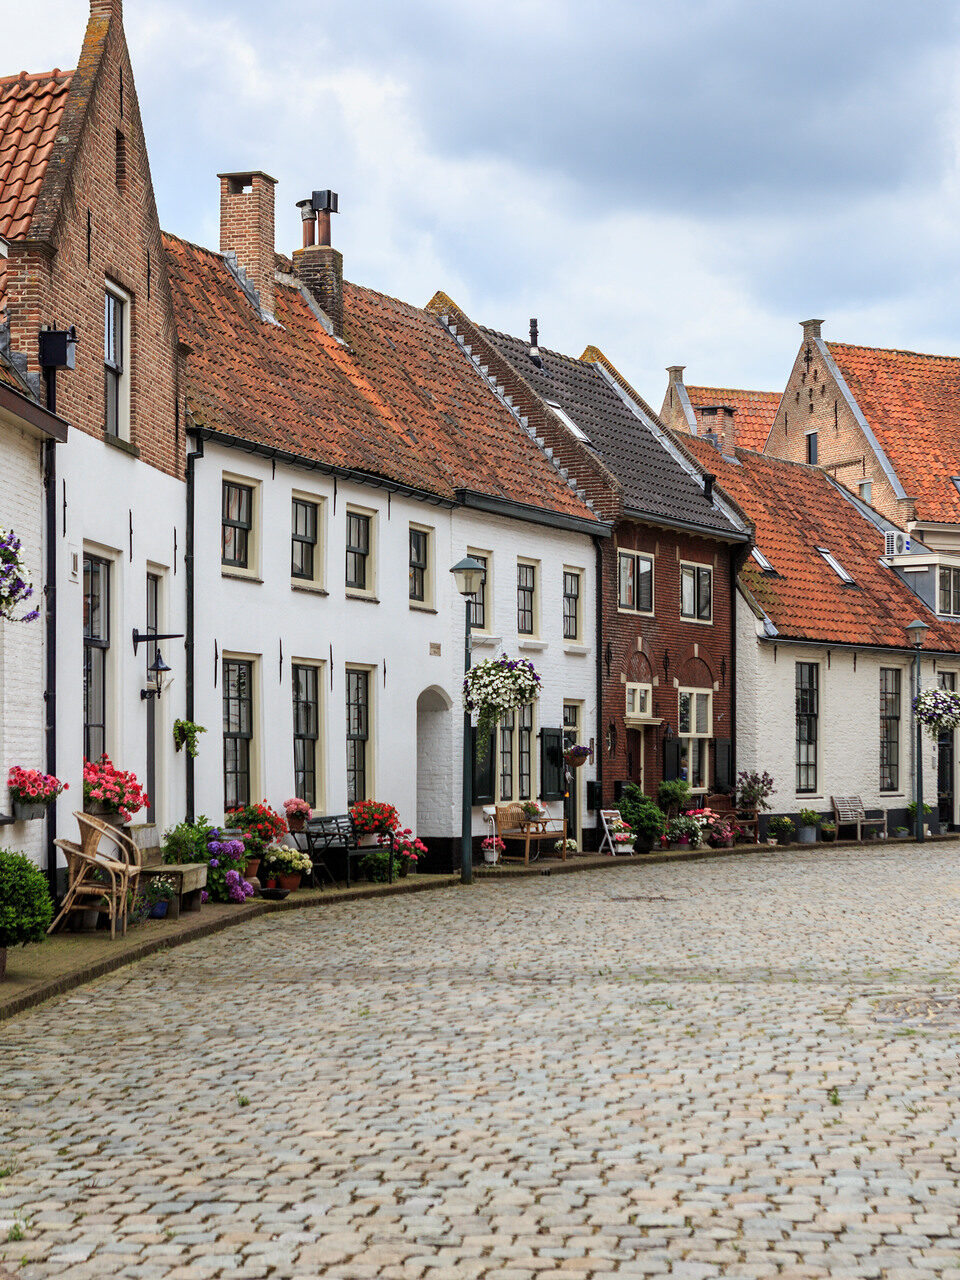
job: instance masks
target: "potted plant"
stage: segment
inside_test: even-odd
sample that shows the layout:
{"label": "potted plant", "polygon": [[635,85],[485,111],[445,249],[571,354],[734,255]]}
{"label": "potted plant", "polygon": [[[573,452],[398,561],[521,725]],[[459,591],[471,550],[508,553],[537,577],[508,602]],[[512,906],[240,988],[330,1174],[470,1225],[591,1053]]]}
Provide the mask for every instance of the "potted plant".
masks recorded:
{"label": "potted plant", "polygon": [[195,758],[198,751],[198,736],[207,731],[205,727],[194,722],[182,719],[175,719],[173,726],[173,737],[176,751],[180,752],[185,745],[190,758]]}
{"label": "potted plant", "polygon": [[960,692],[933,687],[922,690],[913,700],[913,708],[918,721],[924,725],[933,738],[938,738],[943,733],[953,732],[960,724]]}
{"label": "potted plant", "polygon": [[822,838],[828,841],[834,841],[836,838],[837,830],[836,823],[832,821],[823,821],[820,828]]}
{"label": "potted plant", "polygon": [[895,833],[898,837],[903,838],[909,836],[910,832],[909,828],[905,826],[897,826],[895,829]]}
{"label": "potted plant", "polygon": [[53,905],[44,874],[24,855],[0,848],[0,981],[5,976],[7,949],[12,946],[43,941],[53,916]]}
{"label": "potted plant", "polygon": [[568,837],[569,838],[557,840],[554,844],[554,851],[561,855],[563,852],[574,853],[579,852],[579,848],[576,840],[572,838]]}
{"label": "potted plant", "polygon": [[471,666],[464,679],[462,697],[464,707],[467,712],[477,714],[477,730],[476,739],[478,760],[484,759],[491,733],[502,718],[512,710],[539,699],[541,677],[528,659],[510,659],[505,654],[495,659],[485,659]]}
{"label": "potted plant", "polygon": [[305,827],[306,821],[312,817],[312,809],[304,800],[294,797],[284,801],[285,818],[290,832],[302,832]]}
{"label": "potted plant", "polygon": [[696,819],[686,814],[681,814],[669,821],[667,828],[667,836],[672,847],[680,850],[699,847],[702,839],[702,830]]}
{"label": "potted plant", "polygon": [[812,844],[816,842],[818,829],[821,822],[821,815],[816,811],[804,808],[799,811],[799,822],[797,835],[799,843]]}
{"label": "potted plant", "polygon": [[117,770],[105,752],[97,761],[83,761],[83,782],[84,810],[118,827],[132,820],[135,813],[149,805],[149,798],[143,790],[133,772]]}
{"label": "potted plant", "polygon": [[45,816],[48,805],[52,803],[62,791],[69,789],[69,784],[60,781],[54,776],[45,774],[36,769],[25,769],[20,766],[13,766],[8,773],[8,786],[12,803],[14,819],[18,821],[33,820]]}
{"label": "potted plant", "polygon": [[182,822],[165,833],[161,853],[164,864],[183,864],[203,862],[207,864],[206,900],[221,902],[232,901],[225,878],[231,871],[236,872],[238,880],[247,881],[250,877],[246,876],[247,855],[245,841],[237,834],[230,834],[212,826],[204,816],[200,815],[195,823]]}
{"label": "potted plant", "polygon": [[[909,820],[909,829],[912,835],[916,830],[916,802],[912,801],[908,804],[907,809]],[[925,818],[933,812],[932,806],[924,802],[923,805],[923,812]]]}
{"label": "potted plant", "polygon": [[776,838],[778,844],[785,845],[791,842],[795,829],[793,822],[786,815],[777,815],[769,820],[768,827],[769,833]]}
{"label": "potted plant", "polygon": [[20,558],[21,542],[12,530],[0,531],[0,618],[13,622],[33,622],[40,616],[39,607],[17,617],[16,610],[34,595],[34,587],[27,580],[28,572]]}
{"label": "potted plant", "polygon": [[[376,883],[386,883],[390,877],[390,866],[391,852],[388,844],[374,848],[360,861],[359,866],[360,872],[370,881]],[[399,859],[393,858],[393,870],[394,878],[398,877],[400,873]]]}
{"label": "potted plant", "polygon": [[[398,873],[401,878],[405,878],[411,870],[416,870],[420,857],[426,855],[428,851],[424,842],[418,837],[413,836],[412,829],[406,828],[396,832],[393,837],[393,843],[394,853],[398,863]],[[390,843],[390,835],[380,835],[378,839],[378,846],[387,847]]]}
{"label": "potted plant", "polygon": [[742,771],[738,774],[736,790],[737,794],[736,802],[739,809],[761,812],[770,809],[768,800],[775,788],[774,780],[768,772]]}
{"label": "potted plant", "polygon": [[499,859],[505,851],[505,842],[495,834],[487,837],[482,841],[481,848],[483,854],[484,862],[491,865],[496,864]]}
{"label": "potted plant", "polygon": [[575,769],[584,765],[591,755],[591,751],[589,747],[578,744],[572,744],[565,749],[563,753],[564,759],[568,766]]}
{"label": "potted plant", "polygon": [[542,806],[536,801],[529,800],[521,802],[520,811],[523,821],[528,822],[535,822],[543,820],[546,816]]}
{"label": "potted plant", "polygon": [[370,800],[358,801],[351,806],[349,812],[356,831],[360,836],[371,836],[388,833],[397,829],[400,824],[398,810],[391,804]]}
{"label": "potted plant", "polygon": [[246,852],[247,862],[244,872],[248,879],[255,875],[259,865],[257,860],[262,858],[264,851],[269,845],[278,843],[287,832],[287,824],[284,818],[264,801],[257,804],[251,804],[228,811],[227,816],[233,827],[241,833]]}
{"label": "potted plant", "polygon": [[279,888],[293,891],[299,888],[302,875],[312,870],[312,862],[308,853],[283,845],[274,845],[265,851],[263,859],[264,874],[269,879],[275,879]]}
{"label": "potted plant", "polygon": [[239,871],[234,868],[226,872],[224,876],[224,885],[226,892],[226,901],[242,904],[248,898],[254,895],[254,890],[251,884],[245,880]]}
{"label": "potted plant", "polygon": [[[633,847],[636,839],[635,834],[629,825],[622,817],[608,819],[607,826],[611,843],[616,849],[625,852],[629,852],[628,846]],[[654,837],[655,841],[660,837]]]}
{"label": "potted plant", "polygon": [[630,821],[633,833],[633,851],[640,854],[649,854],[655,842],[658,844],[666,829],[666,818],[662,810],[650,799],[643,797],[641,802],[634,803],[630,811]]}
{"label": "potted plant", "polygon": [[691,801],[691,794],[689,786],[685,780],[679,779],[660,782],[657,793],[657,804],[670,819],[676,817],[690,807]]}
{"label": "potted plant", "polygon": [[133,911],[134,918],[141,920],[148,918],[161,919],[167,917],[169,905],[175,896],[176,889],[172,879],[168,877],[156,876],[142,882]]}

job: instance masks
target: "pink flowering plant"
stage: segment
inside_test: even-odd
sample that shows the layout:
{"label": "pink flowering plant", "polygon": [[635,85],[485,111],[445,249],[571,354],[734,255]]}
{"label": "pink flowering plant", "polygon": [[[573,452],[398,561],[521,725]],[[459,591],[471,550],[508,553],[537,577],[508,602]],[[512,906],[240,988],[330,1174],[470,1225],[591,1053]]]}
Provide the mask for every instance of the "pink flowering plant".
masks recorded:
{"label": "pink flowering plant", "polygon": [[[420,858],[428,852],[427,847],[419,837],[414,837],[411,828],[398,828],[394,834],[394,853],[399,863],[407,863],[409,870],[416,870],[416,866]],[[378,846],[388,847],[390,843],[390,834],[380,834],[377,839]]]}
{"label": "pink flowering plant", "polygon": [[499,836],[487,836],[482,842],[481,847],[483,851],[492,851],[496,853],[498,857],[505,852],[505,843]]}
{"label": "pink flowering plant", "polygon": [[312,818],[312,809],[306,801],[296,797],[293,797],[283,802],[283,806],[288,822],[292,817],[302,816],[306,819]]}
{"label": "pink flowering plant", "polygon": [[14,802],[25,805],[47,805],[53,802],[61,792],[69,788],[69,784],[62,782],[52,775],[47,775],[35,769],[25,769],[19,766],[14,766],[8,772],[8,786],[11,798]]}
{"label": "pink flowering plant", "polygon": [[83,790],[85,807],[88,803],[100,804],[107,812],[117,813],[126,821],[130,821],[135,813],[149,805],[149,798],[139,783],[134,773],[116,769],[105,752],[97,761],[83,761]]}
{"label": "pink flowering plant", "polygon": [[912,704],[917,718],[933,737],[938,737],[943,732],[951,732],[960,725],[960,692],[934,687],[922,689]]}
{"label": "pink flowering plant", "polygon": [[34,596],[34,587],[27,579],[27,572],[21,560],[21,542],[12,531],[0,531],[0,617],[9,621],[32,622],[39,618],[40,608],[34,608],[20,615],[17,611]]}

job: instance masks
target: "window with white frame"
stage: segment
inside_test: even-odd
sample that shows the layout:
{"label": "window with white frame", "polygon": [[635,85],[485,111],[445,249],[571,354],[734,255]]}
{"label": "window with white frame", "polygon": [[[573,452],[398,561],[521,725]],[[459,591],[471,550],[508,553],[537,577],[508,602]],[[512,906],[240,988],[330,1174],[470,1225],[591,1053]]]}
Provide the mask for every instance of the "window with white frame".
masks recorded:
{"label": "window with white frame", "polygon": [[316,810],[322,804],[320,727],[321,721],[321,693],[320,664],[305,663],[292,663],[294,774],[294,794]]}
{"label": "window with white frame", "polygon": [[528,703],[506,714],[499,723],[497,738],[498,749],[497,788],[497,799],[501,802],[531,799],[533,792],[534,746],[534,704]]}
{"label": "window with white frame", "polygon": [[371,593],[374,589],[374,578],[372,558],[372,516],[368,513],[348,508],[346,519],[346,554],[345,581],[347,589],[359,592]]}
{"label": "window with white frame", "polygon": [[346,737],[347,759],[347,803],[350,805],[372,797],[372,761],[371,682],[369,669],[347,667],[346,672]]}
{"label": "window with white frame", "polygon": [[712,736],[712,690],[692,689],[679,689],[678,726],[679,752],[679,778],[686,781],[692,791],[705,791],[709,784],[709,741]]}
{"label": "window with white frame", "polygon": [[432,579],[433,575],[432,556],[433,530],[422,525],[410,524],[408,534],[408,561],[409,599],[412,605],[431,605],[433,597]]}
{"label": "window with white frame", "polygon": [[625,687],[625,713],[628,718],[648,718],[652,716],[652,683],[628,682]]}
{"label": "window with white frame", "polygon": [[100,557],[85,553],[83,557],[83,750],[85,760],[97,761],[106,749],[106,722],[108,663],[110,643],[110,562]]}
{"label": "window with white frame", "polygon": [[582,571],[565,567],[563,571],[563,635],[565,640],[576,642],[582,638]]}
{"label": "window with white frame", "polygon": [[222,564],[224,568],[250,570],[254,565],[252,538],[254,523],[254,486],[225,478],[222,483]]}
{"label": "window with white frame", "polygon": [[298,585],[315,584],[320,580],[321,559],[319,542],[320,538],[320,502],[293,494],[291,504],[291,576]]}
{"label": "window with white frame", "polygon": [[819,682],[819,663],[799,661],[796,665],[796,790],[798,794],[812,794],[817,791],[818,777]]}
{"label": "window with white frame", "polygon": [[252,797],[252,766],[254,743],[254,706],[253,695],[254,663],[250,660],[224,657],[222,666],[223,696],[224,811],[250,804]]}
{"label": "window with white frame", "polygon": [[467,555],[479,563],[484,570],[479,590],[473,596],[470,602],[471,629],[482,632],[490,632],[492,625],[492,554],[468,548]]}
{"label": "window with white frame", "polygon": [[845,586],[855,586],[855,581],[851,575],[829,549],[824,547],[816,547],[817,551]]}
{"label": "window with white frame", "polygon": [[621,550],[618,554],[618,608],[625,610],[652,614],[654,606],[653,579],[653,558],[646,555]]}
{"label": "window with white frame", "polygon": [[537,564],[529,561],[517,561],[517,630],[520,635],[534,636],[537,632]]}
{"label": "window with white frame", "polygon": [[681,614],[683,618],[707,622],[712,621],[712,598],[713,572],[711,567],[690,563],[682,563],[680,569],[681,605]]}
{"label": "window with white frame", "polygon": [[104,426],[105,434],[116,439],[128,439],[130,427],[130,294],[110,282],[105,288],[104,295]]}

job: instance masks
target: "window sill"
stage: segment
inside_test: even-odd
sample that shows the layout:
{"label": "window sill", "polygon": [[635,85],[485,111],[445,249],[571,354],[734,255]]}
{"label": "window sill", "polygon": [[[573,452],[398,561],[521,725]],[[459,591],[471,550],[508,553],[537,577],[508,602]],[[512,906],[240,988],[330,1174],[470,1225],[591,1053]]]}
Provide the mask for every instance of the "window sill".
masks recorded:
{"label": "window sill", "polygon": [[305,582],[291,581],[291,591],[317,595],[325,597],[329,595],[328,591],[320,586],[312,585]]}
{"label": "window sill", "polygon": [[518,649],[534,652],[539,652],[545,650],[548,646],[548,642],[534,638],[529,638],[525,639],[521,638],[518,641]]}
{"label": "window sill", "polygon": [[648,611],[632,609],[618,605],[617,612],[620,614],[636,618],[653,618],[655,615],[655,610]]}
{"label": "window sill", "polygon": [[470,636],[472,645],[483,647],[487,646],[492,647],[496,647],[502,643],[502,637],[488,632],[478,631],[471,629]]}
{"label": "window sill", "polygon": [[139,459],[141,455],[139,447],[127,440],[117,436],[110,435],[105,432],[104,437],[104,443],[111,447],[125,453],[129,456],[135,459]]}
{"label": "window sill", "polygon": [[370,603],[379,604],[380,600],[372,593],[347,590],[344,597],[347,599]]}
{"label": "window sill", "polygon": [[564,652],[571,655],[580,656],[586,656],[592,651],[590,646],[572,642],[564,644]]}
{"label": "window sill", "polygon": [[680,621],[685,624],[705,626],[713,626],[713,619],[699,619],[680,614]]}
{"label": "window sill", "polygon": [[246,571],[222,567],[221,572],[221,577],[262,585],[264,580],[258,576],[254,571]]}
{"label": "window sill", "polygon": [[409,601],[409,608],[410,610],[437,616],[438,611],[429,604],[421,602]]}

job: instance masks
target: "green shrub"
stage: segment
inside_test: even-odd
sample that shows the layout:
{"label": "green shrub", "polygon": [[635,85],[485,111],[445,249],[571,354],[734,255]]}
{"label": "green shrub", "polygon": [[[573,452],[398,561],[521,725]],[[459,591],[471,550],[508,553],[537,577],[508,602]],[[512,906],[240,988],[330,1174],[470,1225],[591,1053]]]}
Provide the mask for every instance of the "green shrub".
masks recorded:
{"label": "green shrub", "polygon": [[653,801],[646,800],[635,808],[631,825],[634,831],[637,844],[641,846],[652,846],[658,844],[666,829],[667,823],[666,815],[662,811]]}
{"label": "green shrub", "polygon": [[0,848],[0,947],[9,947],[30,942],[42,942],[52,918],[54,909],[44,874],[26,856]]}
{"label": "green shrub", "polygon": [[[371,881],[377,883],[386,883],[389,879],[390,852],[388,848],[375,848],[359,862],[359,870]],[[395,879],[399,877],[400,860],[394,856],[393,875]]]}
{"label": "green shrub", "polygon": [[635,819],[638,809],[642,806],[652,803],[649,797],[635,783],[631,782],[626,785],[618,802],[618,808],[621,816],[628,826],[635,829],[636,825]]}
{"label": "green shrub", "polygon": [[686,780],[663,781],[659,784],[657,795],[657,802],[660,808],[669,816],[674,817],[691,807],[692,799],[689,785]]}
{"label": "green shrub", "polygon": [[819,813],[810,809],[801,809],[799,812],[799,822],[800,826],[816,827],[820,826],[822,819]]}
{"label": "green shrub", "polygon": [[182,822],[165,832],[162,848],[162,862],[176,865],[208,861],[207,840],[212,827],[204,815],[200,815],[195,823]]}
{"label": "green shrub", "polygon": [[777,838],[779,842],[784,843],[789,842],[794,833],[795,828],[793,823],[789,818],[784,815],[779,815],[769,819],[768,828],[769,833]]}

